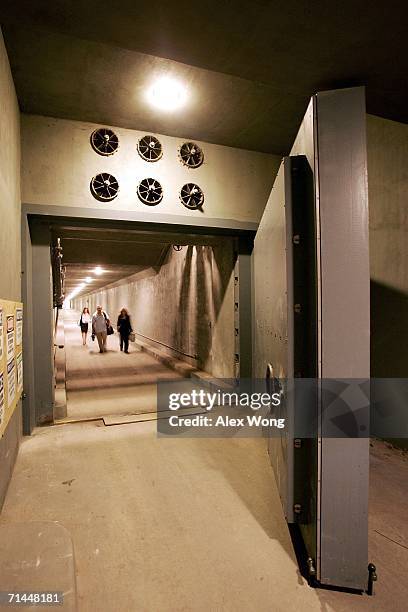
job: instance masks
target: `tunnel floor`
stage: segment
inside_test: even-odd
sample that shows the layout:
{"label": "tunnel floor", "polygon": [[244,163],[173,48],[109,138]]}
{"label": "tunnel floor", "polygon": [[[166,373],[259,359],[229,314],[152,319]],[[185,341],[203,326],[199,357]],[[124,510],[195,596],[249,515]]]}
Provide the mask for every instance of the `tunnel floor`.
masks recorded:
{"label": "tunnel floor", "polygon": [[182,376],[145,352],[136,349],[134,343],[129,343],[129,354],[120,351],[118,333],[108,337],[107,352],[100,355],[97,340],[92,341],[89,333],[87,346],[83,346],[81,334],[78,324],[80,313],[72,310],[60,311],[64,319],[66,363],[67,419],[81,420],[113,415],[137,414],[156,411],[157,402],[156,380],[180,380]]}
{"label": "tunnel floor", "polygon": [[[36,428],[32,436],[23,439],[0,520],[3,546],[13,557],[13,572],[18,568],[26,589],[35,566],[45,588],[58,589],[60,584],[77,591],[78,609],[82,612],[196,611],[267,612],[299,610],[334,612],[367,611],[405,612],[408,590],[404,577],[408,561],[408,535],[406,519],[408,461],[404,455],[377,441],[372,449],[370,495],[370,559],[376,562],[379,578],[373,597],[310,588],[299,573],[264,443],[262,439],[157,439],[154,421],[106,427],[99,420]],[[40,564],[35,543],[32,564],[23,553],[22,540],[14,539],[6,548],[4,540],[16,533],[28,534],[39,525],[43,536],[48,531],[55,542],[55,526],[62,525],[67,535],[59,551],[54,548],[55,560]],[[61,562],[69,552],[69,539],[73,543],[76,583]]]}
{"label": "tunnel floor", "polygon": [[[3,549],[9,555],[6,561],[26,589],[39,584],[39,576],[45,590],[62,588],[71,594],[76,592],[77,606],[60,608],[85,612],[217,611],[236,612],[322,611],[327,612],[372,611],[405,612],[408,590],[405,573],[408,562],[408,528],[406,518],[408,503],[408,455],[376,440],[372,441],[371,460],[369,538],[369,561],[376,563],[379,577],[374,597],[310,588],[300,574],[263,439],[227,438],[217,439],[157,438],[155,421],[106,426],[99,420],[35,428],[32,436],[23,439],[0,519],[1,538],[0,569]],[[130,397],[133,385],[113,384],[98,397],[98,384],[107,377],[97,366],[93,373],[89,364],[104,363],[116,381],[130,376],[132,368],[143,372],[139,354],[123,355],[117,349],[116,338],[110,340],[110,352],[102,356],[82,347],[75,313],[68,323],[68,353],[71,387],[68,393],[81,398],[75,404],[78,414],[94,414],[117,404],[123,412],[123,398]],[[45,546],[48,556],[40,557],[35,537],[49,533],[51,546]],[[67,566],[71,548],[73,552],[73,572]],[[30,543],[31,553],[15,535]],[[65,536],[54,532],[60,525]],[[139,379],[140,385],[154,383]]]}

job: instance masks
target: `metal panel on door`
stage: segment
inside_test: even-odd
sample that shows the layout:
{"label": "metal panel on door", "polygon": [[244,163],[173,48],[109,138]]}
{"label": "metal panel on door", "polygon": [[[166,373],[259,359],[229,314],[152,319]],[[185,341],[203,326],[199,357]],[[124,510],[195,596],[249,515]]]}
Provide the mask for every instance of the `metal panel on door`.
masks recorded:
{"label": "metal panel on door", "polygon": [[[288,303],[291,299],[287,291],[288,264],[286,254],[288,235],[286,202],[287,198],[289,164],[287,159],[282,161],[275,182],[256,235],[253,252],[254,308],[254,352],[253,356],[254,378],[261,379],[268,377],[282,380],[293,378],[292,345],[287,341],[292,335],[288,330]],[[293,519],[293,448],[288,442],[285,429],[279,438],[275,437],[268,440],[268,448],[285,516],[290,523]],[[280,409],[287,411],[289,408],[284,402]]]}
{"label": "metal panel on door", "polygon": [[296,417],[296,396],[294,385],[294,378],[315,378],[317,372],[316,319],[316,252],[313,174],[306,156],[292,156],[283,159],[256,236],[253,255],[254,265],[255,320],[254,339],[254,375],[257,379],[266,377],[279,380],[284,387],[280,413],[273,416],[285,417],[286,427],[278,437],[268,438],[268,449],[287,521],[300,523],[304,532],[304,537],[315,556],[317,440],[306,440],[295,446],[293,435]]}

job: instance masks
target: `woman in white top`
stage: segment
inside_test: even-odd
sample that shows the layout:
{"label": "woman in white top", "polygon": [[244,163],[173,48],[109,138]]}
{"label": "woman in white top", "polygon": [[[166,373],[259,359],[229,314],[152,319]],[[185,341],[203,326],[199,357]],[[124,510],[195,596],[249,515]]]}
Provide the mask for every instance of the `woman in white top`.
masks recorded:
{"label": "woman in white top", "polygon": [[84,347],[87,343],[87,336],[89,325],[91,322],[91,316],[88,308],[84,307],[81,315],[79,323],[81,330],[82,337]]}

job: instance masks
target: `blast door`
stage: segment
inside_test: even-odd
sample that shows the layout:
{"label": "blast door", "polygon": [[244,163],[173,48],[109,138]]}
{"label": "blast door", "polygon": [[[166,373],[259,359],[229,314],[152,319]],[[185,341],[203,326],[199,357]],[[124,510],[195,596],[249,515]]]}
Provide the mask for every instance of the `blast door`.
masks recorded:
{"label": "blast door", "polygon": [[[343,402],[342,394],[356,383],[360,390],[369,378],[369,292],[368,213],[364,89],[354,88],[320,93],[312,98],[289,156],[283,159],[257,233],[252,257],[254,308],[253,376],[281,389],[283,399],[279,410],[287,425],[279,437],[269,437],[268,448],[287,522],[298,524],[307,550],[310,571],[321,584],[363,590],[367,584],[369,408],[358,413],[359,431],[366,431],[365,436],[342,435],[341,426],[327,429],[327,386],[336,390],[338,404]],[[297,424],[306,418],[314,423],[308,435],[297,434]],[[352,400],[348,407],[352,419],[356,417],[357,405]]]}

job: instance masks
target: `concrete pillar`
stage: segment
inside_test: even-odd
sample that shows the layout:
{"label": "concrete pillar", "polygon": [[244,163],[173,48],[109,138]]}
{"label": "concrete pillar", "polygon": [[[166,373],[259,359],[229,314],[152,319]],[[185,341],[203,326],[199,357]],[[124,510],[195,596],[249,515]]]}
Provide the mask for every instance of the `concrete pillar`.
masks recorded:
{"label": "concrete pillar", "polygon": [[241,239],[239,242],[239,248],[236,269],[236,281],[238,284],[237,298],[239,313],[239,374],[240,378],[251,378],[252,374],[252,294],[251,290],[252,276],[252,264],[251,257],[253,242],[249,239]]}
{"label": "concrete pillar", "polygon": [[24,307],[23,344],[24,364],[23,401],[22,399],[23,417],[23,434],[30,435],[35,425],[35,381],[34,374],[33,319],[33,301],[32,297],[33,285],[32,262],[32,249],[30,232],[26,215],[23,215],[21,231],[22,241],[22,299]]}
{"label": "concrete pillar", "polygon": [[54,394],[53,337],[53,324],[52,277],[50,253],[50,230],[47,224],[36,224],[31,228],[32,250],[32,297],[33,311],[32,315],[33,335],[33,361],[35,381],[35,418],[36,424],[51,422],[53,418]]}

